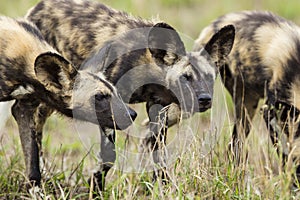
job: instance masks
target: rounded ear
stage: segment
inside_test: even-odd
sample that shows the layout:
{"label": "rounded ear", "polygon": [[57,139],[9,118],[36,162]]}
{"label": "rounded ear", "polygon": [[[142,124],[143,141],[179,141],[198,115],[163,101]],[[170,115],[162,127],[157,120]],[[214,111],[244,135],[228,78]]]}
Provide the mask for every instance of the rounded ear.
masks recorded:
{"label": "rounded ear", "polygon": [[157,23],[157,24],[153,26],[150,30],[148,38],[149,49],[155,61],[158,65],[171,65],[175,63],[181,56],[186,55],[186,53],[184,45],[178,33],[169,25],[165,23]]}
{"label": "rounded ear", "polygon": [[232,48],[234,43],[235,33],[235,29],[233,25],[229,25],[225,26],[212,36],[212,37],[209,41],[205,46],[204,48],[208,54],[209,54],[211,59],[217,66],[218,67],[222,66],[225,62],[226,57],[228,56],[231,51]]}
{"label": "rounded ear", "polygon": [[36,58],[34,68],[37,79],[39,81],[45,86],[45,88],[51,92],[55,92],[56,93],[62,90],[67,90],[72,88],[72,84],[75,77],[77,73],[77,70],[73,67],[71,63],[64,58],[58,54],[50,52],[45,53],[41,54]]}

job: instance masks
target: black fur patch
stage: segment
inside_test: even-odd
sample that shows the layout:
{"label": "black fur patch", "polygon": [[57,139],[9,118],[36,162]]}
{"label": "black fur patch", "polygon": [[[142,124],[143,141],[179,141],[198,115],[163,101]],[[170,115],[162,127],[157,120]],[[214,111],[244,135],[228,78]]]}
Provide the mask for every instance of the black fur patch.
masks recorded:
{"label": "black fur patch", "polygon": [[25,30],[33,35],[41,41],[45,40],[44,39],[42,35],[38,29],[32,25],[26,22],[21,21],[17,21],[19,25],[23,27]]}

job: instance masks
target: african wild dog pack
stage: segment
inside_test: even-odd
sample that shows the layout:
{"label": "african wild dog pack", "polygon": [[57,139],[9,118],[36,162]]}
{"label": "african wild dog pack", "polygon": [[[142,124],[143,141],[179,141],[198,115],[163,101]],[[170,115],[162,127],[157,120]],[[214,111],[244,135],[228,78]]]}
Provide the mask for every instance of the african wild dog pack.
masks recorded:
{"label": "african wild dog pack", "polygon": [[[279,138],[283,138],[286,136],[281,136],[282,132],[291,138],[300,136],[297,127],[291,134],[291,130],[288,125],[298,118],[300,106],[300,28],[292,22],[285,19],[270,12],[256,11],[243,11],[245,12],[230,13],[219,18],[203,30],[195,44],[194,50],[198,50],[201,45],[206,43],[215,32],[226,24],[233,24],[236,29],[236,36],[234,45],[226,64],[221,70],[221,74],[226,87],[232,96],[235,104],[235,116],[234,145],[238,145],[239,141],[239,135],[244,133],[248,134],[251,127],[251,123],[260,99],[266,98],[268,107],[263,114],[273,143],[276,144]],[[287,157],[293,146],[291,142],[289,148],[283,150],[283,157]],[[299,166],[297,170],[298,176],[300,172]]]}
{"label": "african wild dog pack", "polygon": [[[145,143],[150,145],[152,150],[158,149],[157,140],[164,140],[166,132],[156,125],[160,109],[173,103],[180,105],[181,109],[193,112],[204,111],[211,107],[211,100],[213,92],[213,85],[217,71],[216,64],[219,68],[231,50],[234,38],[234,26],[226,26],[213,36],[202,49],[192,52],[186,52],[184,44],[175,29],[166,23],[152,20],[146,20],[126,14],[128,13],[115,10],[97,2],[78,0],[43,0],[28,12],[27,18],[38,26],[45,38],[52,46],[75,64],[83,68],[92,66],[95,72],[103,72],[109,81],[117,87],[124,101],[130,103],[146,102],[147,111],[150,121],[150,136]],[[102,172],[95,176],[103,177],[111,167],[114,158],[103,158]],[[97,64],[105,54],[105,65]],[[97,182],[103,190],[103,179]],[[106,149],[114,154],[114,149]],[[160,105],[153,110],[153,105]],[[183,104],[189,108],[183,108]]]}
{"label": "african wild dog pack", "polygon": [[124,118],[122,128],[125,128],[133,122],[129,117],[135,118],[136,114],[133,110],[125,106],[117,94],[116,89],[100,74],[94,75],[87,70],[77,70],[68,60],[63,57],[47,43],[35,25],[29,21],[21,19],[17,20],[6,17],[0,17],[0,101],[4,101],[15,100],[12,110],[12,114],[17,122],[26,164],[26,174],[31,183],[36,185],[40,183],[41,179],[41,174],[39,164],[39,158],[41,154],[41,148],[42,132],[45,121],[54,110],[66,116],[112,128],[116,127],[113,120],[114,111]]}

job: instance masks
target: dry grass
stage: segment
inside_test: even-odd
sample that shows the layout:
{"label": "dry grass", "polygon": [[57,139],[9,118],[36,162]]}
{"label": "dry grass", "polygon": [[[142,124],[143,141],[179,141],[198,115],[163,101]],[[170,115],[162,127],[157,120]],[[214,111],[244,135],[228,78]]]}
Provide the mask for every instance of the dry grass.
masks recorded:
{"label": "dry grass", "polygon": [[[108,199],[245,199],[299,199],[298,187],[292,185],[293,179],[294,166],[283,168],[281,161],[270,141],[262,116],[259,111],[253,121],[253,128],[248,138],[243,140],[245,144],[241,150],[241,162],[239,166],[234,163],[232,153],[228,148],[231,141],[232,122],[230,114],[232,110],[231,106],[225,103],[228,98],[222,86],[218,81],[216,85],[216,93],[212,110],[201,115],[197,115],[185,121],[185,128],[190,128],[189,132],[179,131],[178,127],[172,127],[169,143],[176,144],[180,151],[167,170],[170,177],[170,184],[164,185],[159,181],[153,184],[151,180],[151,173],[145,172],[135,173],[134,171],[125,173],[115,168],[111,170],[106,179],[107,183],[106,190],[99,198]],[[88,199],[90,191],[87,181],[96,165],[95,156],[99,146],[97,129],[87,124],[78,124],[54,115],[48,122],[45,128],[45,136],[43,141],[44,149],[44,161],[42,187],[34,191],[28,192],[23,186],[26,181],[24,174],[24,168],[22,154],[14,121],[10,120],[1,136],[0,151],[1,156],[0,175],[0,198],[21,199]],[[125,140],[121,138],[122,133],[119,133],[118,146],[123,151],[125,147],[130,152],[137,152],[130,145],[136,146],[136,142],[130,142],[128,147],[124,144]],[[188,145],[182,145],[183,139],[187,139]],[[135,123],[138,127],[143,116]],[[130,164],[136,165],[136,160],[132,160]],[[215,120],[211,124],[208,116]],[[139,105],[135,108],[140,110],[143,105]],[[85,132],[79,131],[84,127]],[[119,152],[120,157],[124,156]],[[175,139],[177,135],[180,139]]]}

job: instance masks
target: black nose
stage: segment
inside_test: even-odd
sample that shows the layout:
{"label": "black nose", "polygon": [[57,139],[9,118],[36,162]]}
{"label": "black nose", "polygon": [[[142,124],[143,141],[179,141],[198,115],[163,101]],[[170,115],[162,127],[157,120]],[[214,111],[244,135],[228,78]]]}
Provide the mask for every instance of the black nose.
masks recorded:
{"label": "black nose", "polygon": [[198,101],[200,106],[207,108],[211,106],[211,95],[206,93],[202,94],[201,93],[198,97]]}
{"label": "black nose", "polygon": [[137,114],[133,109],[129,108],[128,110],[128,114],[129,114],[133,122],[136,118],[137,116]]}

